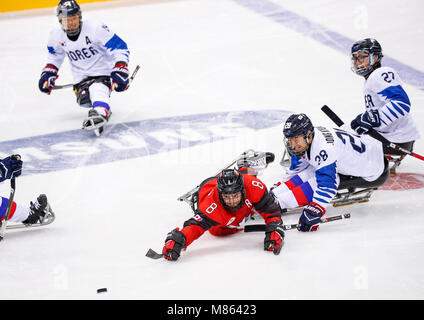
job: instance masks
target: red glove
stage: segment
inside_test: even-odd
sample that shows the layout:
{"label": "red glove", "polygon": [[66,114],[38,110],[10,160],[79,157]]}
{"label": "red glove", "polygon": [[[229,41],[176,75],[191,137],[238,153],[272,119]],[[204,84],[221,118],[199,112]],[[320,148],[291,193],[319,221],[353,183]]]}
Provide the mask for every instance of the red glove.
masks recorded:
{"label": "red glove", "polygon": [[279,254],[284,243],[284,234],[283,225],[281,221],[280,222],[274,221],[276,222],[270,222],[266,227],[265,233],[264,248],[265,251],[273,251],[274,254],[277,255]]}
{"label": "red glove", "polygon": [[165,241],[165,245],[163,248],[162,253],[164,254],[164,258],[168,260],[177,260],[179,257],[182,249],[185,245],[186,241],[186,239],[184,235],[180,230],[179,232],[179,228],[177,228],[168,233]]}

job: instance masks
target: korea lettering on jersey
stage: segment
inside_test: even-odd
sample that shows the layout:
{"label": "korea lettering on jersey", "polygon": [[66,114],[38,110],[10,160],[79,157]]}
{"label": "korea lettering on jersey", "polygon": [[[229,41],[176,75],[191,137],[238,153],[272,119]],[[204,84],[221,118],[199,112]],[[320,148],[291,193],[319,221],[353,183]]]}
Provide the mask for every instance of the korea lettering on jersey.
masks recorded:
{"label": "korea lettering on jersey", "polygon": [[129,62],[129,51],[126,43],[118,36],[109,30],[107,26],[98,22],[83,20],[80,34],[75,42],[70,40],[60,26],[52,30],[48,42],[48,63],[60,68],[66,55],[68,57],[75,82],[77,83],[89,76],[93,76],[110,75],[112,69],[117,61]]}
{"label": "korea lettering on jersey", "polygon": [[365,82],[364,91],[365,106],[367,111],[373,111],[369,114],[374,114],[380,119],[376,119],[379,124],[375,129],[381,133],[384,137],[393,142],[398,143],[413,141],[420,137],[417,127],[412,118],[410,113],[411,107],[411,103],[407,94],[403,88],[398,74],[393,68],[387,67],[382,67],[373,71]]}
{"label": "korea lettering on jersey", "polygon": [[343,130],[320,127],[315,127],[315,132],[309,153],[301,157],[292,156],[292,160],[290,169],[284,178],[272,191],[282,208],[292,208],[314,202],[325,208],[336,194],[340,180],[339,174],[360,177],[368,181],[374,181],[383,173],[384,165],[382,143],[368,136],[360,136],[349,133]]}

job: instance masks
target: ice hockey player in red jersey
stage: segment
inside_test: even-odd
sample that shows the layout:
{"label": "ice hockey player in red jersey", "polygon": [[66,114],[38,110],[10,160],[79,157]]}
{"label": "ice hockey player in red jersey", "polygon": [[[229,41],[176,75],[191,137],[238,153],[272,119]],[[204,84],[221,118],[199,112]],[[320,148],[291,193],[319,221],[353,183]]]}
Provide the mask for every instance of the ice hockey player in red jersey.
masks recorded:
{"label": "ice hockey player in red jersey", "polygon": [[248,217],[257,212],[264,218],[266,225],[264,244],[264,250],[279,254],[283,245],[284,237],[281,215],[281,208],[268,191],[264,183],[253,175],[243,173],[235,169],[225,169],[216,177],[209,178],[201,183],[196,199],[195,215],[185,222],[182,229],[177,228],[168,233],[162,252],[167,260],[178,260],[182,249],[187,247],[207,230],[214,236],[223,236],[233,234],[243,230],[244,224]]}

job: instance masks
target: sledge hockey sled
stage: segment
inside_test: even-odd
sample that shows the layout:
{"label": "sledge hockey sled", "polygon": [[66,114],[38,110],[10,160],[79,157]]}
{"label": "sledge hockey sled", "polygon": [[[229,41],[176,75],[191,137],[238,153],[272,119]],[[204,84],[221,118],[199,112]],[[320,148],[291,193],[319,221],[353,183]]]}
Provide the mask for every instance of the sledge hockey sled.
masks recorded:
{"label": "sledge hockey sled", "polygon": [[51,208],[50,204],[48,204],[45,210],[47,211],[41,222],[40,222],[33,224],[13,223],[9,222],[6,226],[6,230],[19,229],[27,228],[31,228],[49,225],[50,224],[55,220],[55,214]]}

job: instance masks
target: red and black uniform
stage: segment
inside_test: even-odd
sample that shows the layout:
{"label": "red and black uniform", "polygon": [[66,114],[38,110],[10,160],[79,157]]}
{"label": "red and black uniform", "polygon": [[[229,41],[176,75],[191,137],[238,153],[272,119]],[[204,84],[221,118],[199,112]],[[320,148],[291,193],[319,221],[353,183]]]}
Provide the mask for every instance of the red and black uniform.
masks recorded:
{"label": "red and black uniform", "polygon": [[282,223],[280,206],[276,203],[263,182],[254,176],[249,174],[243,174],[244,190],[244,203],[242,207],[235,211],[228,210],[221,204],[217,187],[217,178],[209,178],[202,183],[199,190],[197,204],[196,215],[185,222],[182,230],[179,230],[185,235],[185,248],[189,245],[203,234],[207,229],[212,234],[217,236],[231,234],[243,230],[244,223],[247,217],[257,212],[264,218],[266,225],[272,222]]}

